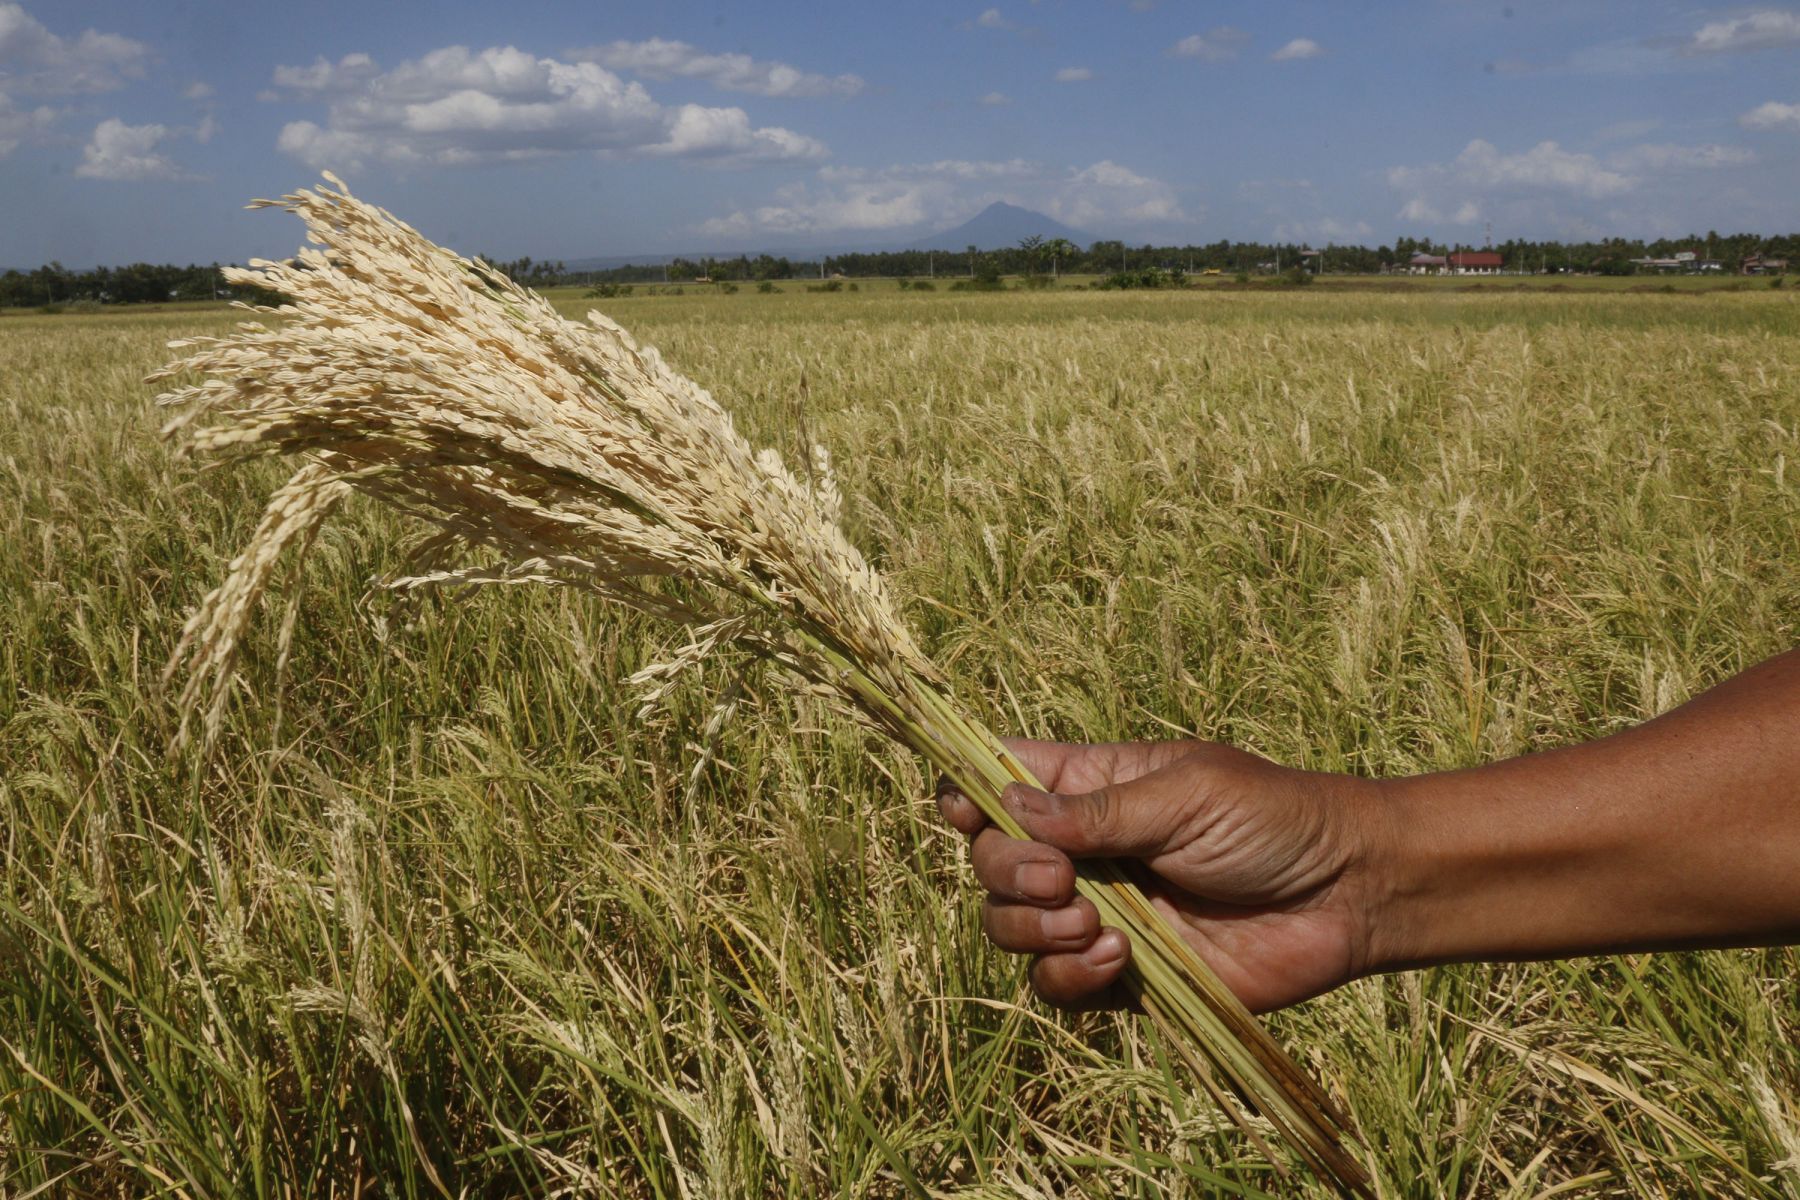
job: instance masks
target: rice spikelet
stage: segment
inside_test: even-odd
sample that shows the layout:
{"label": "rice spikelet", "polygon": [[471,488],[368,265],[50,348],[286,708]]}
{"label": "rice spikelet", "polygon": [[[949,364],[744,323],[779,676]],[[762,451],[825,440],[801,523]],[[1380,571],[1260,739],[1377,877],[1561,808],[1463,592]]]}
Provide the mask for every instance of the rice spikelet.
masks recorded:
{"label": "rice spikelet", "polygon": [[[257,262],[226,277],[291,296],[275,325],[246,321],[233,336],[172,343],[187,354],[151,378],[160,381],[191,371],[204,380],[160,397],[176,414],[164,430],[199,452],[238,457],[290,454],[302,465],[271,498],[262,520],[221,584],[188,620],[165,677],[183,672],[181,738],[198,713],[207,739],[217,732],[242,636],[284,548],[303,550],[339,501],[356,490],[436,527],[411,573],[390,586],[531,583],[568,585],[687,626],[690,642],[671,659],[634,678],[653,698],[678,672],[731,646],[767,660],[947,773],[1004,833],[1025,836],[998,801],[1007,782],[1037,783],[988,731],[959,711],[898,613],[883,582],[837,526],[841,500],[824,450],[816,450],[809,483],[790,472],[772,450],[753,451],[716,400],[599,312],[573,323],[493,269],[438,247],[326,174],[327,185],[252,205],[285,207],[305,220],[309,245],[292,263]],[[1128,983],[1209,1092],[1220,1095],[1213,1071],[1319,1173],[1346,1193],[1369,1195],[1366,1174],[1348,1150],[1347,1122],[1113,863],[1079,863],[1079,890],[1134,943]],[[1255,1137],[1233,1103],[1225,1107]]]}

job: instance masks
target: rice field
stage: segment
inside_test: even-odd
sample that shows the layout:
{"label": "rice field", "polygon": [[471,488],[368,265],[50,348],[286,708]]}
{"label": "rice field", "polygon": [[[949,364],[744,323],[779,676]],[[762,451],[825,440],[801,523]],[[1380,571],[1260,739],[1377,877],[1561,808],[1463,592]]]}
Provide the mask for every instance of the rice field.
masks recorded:
{"label": "rice field", "polygon": [[[961,838],[939,824],[924,769],[802,697],[711,669],[644,721],[623,678],[674,649],[678,634],[570,594],[376,595],[367,582],[399,566],[409,535],[389,514],[353,504],[259,620],[217,745],[167,752],[178,718],[159,676],[187,612],[224,573],[282,468],[207,470],[160,443],[143,376],[167,359],[166,340],[227,329],[228,310],[0,317],[0,1194],[243,1196],[1305,1196],[1173,1069],[1167,1050],[1128,1016],[1053,1014],[1032,1001],[1020,963],[985,944]],[[1383,775],[1446,768],[1583,740],[1650,716],[1795,641],[1800,624],[1800,298],[1792,291],[1338,289],[1288,291],[635,295],[605,308],[731,406],[752,442],[831,448],[853,538],[892,581],[925,649],[995,728],[1079,740],[1205,735],[1296,765]],[[1800,952],[1788,948],[1448,968],[1366,980],[1271,1018],[1276,1033],[1349,1109],[1385,1197],[1800,1196]]]}

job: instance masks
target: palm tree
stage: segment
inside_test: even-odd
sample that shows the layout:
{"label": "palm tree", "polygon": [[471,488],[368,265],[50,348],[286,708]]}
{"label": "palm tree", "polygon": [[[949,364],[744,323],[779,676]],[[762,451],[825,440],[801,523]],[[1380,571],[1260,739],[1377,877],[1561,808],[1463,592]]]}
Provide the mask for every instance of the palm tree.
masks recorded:
{"label": "palm tree", "polygon": [[1041,247],[1041,251],[1051,259],[1053,279],[1056,275],[1058,260],[1062,257],[1075,255],[1079,249],[1064,237],[1056,237],[1044,243]]}

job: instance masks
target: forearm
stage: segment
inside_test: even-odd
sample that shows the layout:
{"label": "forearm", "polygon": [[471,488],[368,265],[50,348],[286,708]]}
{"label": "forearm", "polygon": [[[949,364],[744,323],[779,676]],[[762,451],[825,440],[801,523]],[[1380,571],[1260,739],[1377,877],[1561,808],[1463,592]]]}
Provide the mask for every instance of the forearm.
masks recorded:
{"label": "forearm", "polygon": [[1530,958],[1634,950],[1800,941],[1800,654],[1799,650],[1769,660],[1656,720],[1593,743],[1472,769],[1392,781],[1379,786],[1371,871],[1379,882],[1370,967],[1377,970],[1448,961]]}

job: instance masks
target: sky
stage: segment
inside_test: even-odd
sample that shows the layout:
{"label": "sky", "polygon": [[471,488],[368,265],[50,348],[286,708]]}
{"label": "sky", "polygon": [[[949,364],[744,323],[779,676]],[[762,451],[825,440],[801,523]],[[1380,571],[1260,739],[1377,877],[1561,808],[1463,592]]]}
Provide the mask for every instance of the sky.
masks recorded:
{"label": "sky", "polygon": [[464,253],[558,259],[637,253],[902,245],[965,220],[996,199],[1036,209],[1092,236],[1154,243],[1259,240],[1384,244],[1401,235],[1479,246],[1486,239],[1800,230],[1800,7],[1571,0],[1243,3],[1160,0],[931,0],[907,4],[309,0],[0,0],[0,266],[232,261],[292,253],[296,226],[241,204],[304,186],[332,169],[361,194]]}

